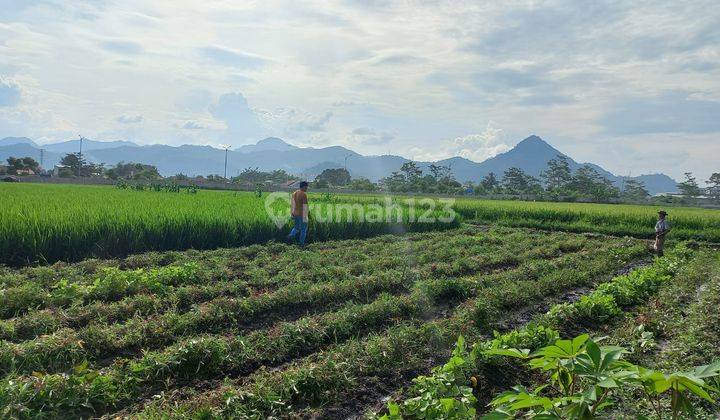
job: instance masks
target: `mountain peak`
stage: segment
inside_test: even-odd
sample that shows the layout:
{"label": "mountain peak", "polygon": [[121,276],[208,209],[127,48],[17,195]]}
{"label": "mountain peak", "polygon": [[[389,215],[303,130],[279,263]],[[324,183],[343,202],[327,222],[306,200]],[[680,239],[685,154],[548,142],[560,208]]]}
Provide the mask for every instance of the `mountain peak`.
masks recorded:
{"label": "mountain peak", "polygon": [[259,141],[255,144],[241,146],[235,149],[236,151],[244,153],[260,152],[267,151],[287,151],[297,149],[297,146],[292,145],[279,138],[275,137],[268,137]]}
{"label": "mountain peak", "polygon": [[528,157],[534,156],[538,158],[549,156],[553,158],[557,155],[561,155],[562,153],[537,135],[531,135],[518,143],[516,146],[506,153],[513,154],[519,154],[528,155]]}
{"label": "mountain peak", "polygon": [[257,146],[264,145],[276,145],[291,146],[290,144],[279,138],[275,137],[268,137],[266,138],[261,140],[256,143]]}
{"label": "mountain peak", "polygon": [[549,144],[543,140],[543,139],[538,136],[533,134],[521,141],[516,145],[516,147],[520,146],[535,145],[545,145],[549,146]]}

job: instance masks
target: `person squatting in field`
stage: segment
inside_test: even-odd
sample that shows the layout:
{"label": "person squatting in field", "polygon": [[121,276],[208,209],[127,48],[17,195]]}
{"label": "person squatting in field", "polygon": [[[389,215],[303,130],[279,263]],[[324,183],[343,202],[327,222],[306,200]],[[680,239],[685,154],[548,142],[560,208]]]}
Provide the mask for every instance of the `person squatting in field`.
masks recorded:
{"label": "person squatting in field", "polygon": [[663,210],[658,211],[658,221],[655,226],[656,238],[654,248],[658,256],[663,256],[665,238],[666,234],[670,231],[670,227],[666,219],[667,213]]}
{"label": "person squatting in field", "polygon": [[294,241],[296,236],[299,234],[298,242],[301,247],[304,247],[307,235],[309,216],[308,198],[306,193],[308,188],[308,182],[304,181],[299,183],[299,188],[291,195],[291,215],[294,222],[293,228],[288,236],[289,240]]}

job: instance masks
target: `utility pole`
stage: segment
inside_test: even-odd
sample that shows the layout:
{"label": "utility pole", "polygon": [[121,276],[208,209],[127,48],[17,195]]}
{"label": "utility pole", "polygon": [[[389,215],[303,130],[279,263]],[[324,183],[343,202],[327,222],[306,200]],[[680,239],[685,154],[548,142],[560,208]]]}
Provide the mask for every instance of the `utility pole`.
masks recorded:
{"label": "utility pole", "polygon": [[224,177],[226,181],[227,179],[227,170],[228,152],[228,147],[226,147],[225,150],[225,154],[224,171]]}
{"label": "utility pole", "polygon": [[631,169],[630,171],[629,169],[628,174],[626,177],[622,177],[621,182],[620,190],[622,193],[625,189],[625,183],[631,176]]}
{"label": "utility pole", "polygon": [[44,149],[41,148],[40,151],[40,167],[43,168],[44,156]]}
{"label": "utility pole", "polygon": [[83,139],[82,135],[79,135],[79,146],[78,163],[77,176],[80,176],[81,171],[82,167],[82,147]]}

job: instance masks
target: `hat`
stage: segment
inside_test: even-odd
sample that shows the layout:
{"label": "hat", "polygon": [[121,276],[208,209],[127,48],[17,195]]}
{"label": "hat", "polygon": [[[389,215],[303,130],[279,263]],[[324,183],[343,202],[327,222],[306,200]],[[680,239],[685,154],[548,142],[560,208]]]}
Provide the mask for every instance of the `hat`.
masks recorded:
{"label": "hat", "polygon": [[658,214],[666,215],[669,213],[665,212],[667,211],[661,210],[657,212],[659,213]]}

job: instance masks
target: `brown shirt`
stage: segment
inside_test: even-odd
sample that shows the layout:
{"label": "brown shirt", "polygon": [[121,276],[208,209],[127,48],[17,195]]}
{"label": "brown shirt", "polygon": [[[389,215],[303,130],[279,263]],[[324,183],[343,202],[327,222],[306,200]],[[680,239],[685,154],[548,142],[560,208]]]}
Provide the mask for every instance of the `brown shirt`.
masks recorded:
{"label": "brown shirt", "polygon": [[304,216],[304,210],[308,204],[307,194],[303,191],[299,189],[292,194],[291,199],[291,213],[293,217],[300,217]]}

